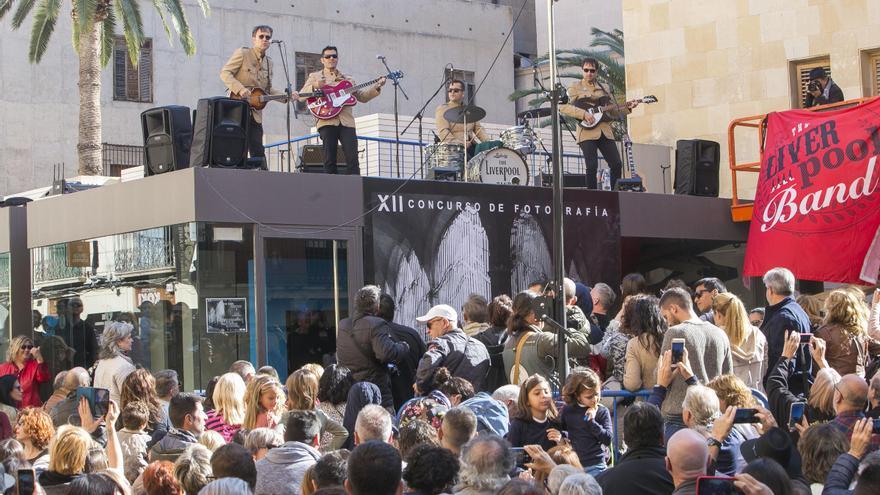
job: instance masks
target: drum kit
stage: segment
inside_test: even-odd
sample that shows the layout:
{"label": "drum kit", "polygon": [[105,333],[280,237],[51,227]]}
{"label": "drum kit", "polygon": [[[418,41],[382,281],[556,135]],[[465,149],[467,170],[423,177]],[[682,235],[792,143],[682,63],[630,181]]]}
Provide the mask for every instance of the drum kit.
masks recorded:
{"label": "drum kit", "polygon": [[[529,168],[526,161],[526,156],[534,152],[541,138],[530,126],[529,119],[544,116],[543,109],[521,112],[516,119],[523,124],[511,127],[502,132],[499,140],[483,142],[476,145],[473,157],[468,157],[465,146],[456,144],[440,143],[428,145],[426,155],[426,165],[435,170],[456,171],[464,181],[497,184],[528,185],[530,180]],[[444,113],[444,118],[451,123],[465,124],[478,122],[486,116],[485,110],[474,105],[451,108]]]}

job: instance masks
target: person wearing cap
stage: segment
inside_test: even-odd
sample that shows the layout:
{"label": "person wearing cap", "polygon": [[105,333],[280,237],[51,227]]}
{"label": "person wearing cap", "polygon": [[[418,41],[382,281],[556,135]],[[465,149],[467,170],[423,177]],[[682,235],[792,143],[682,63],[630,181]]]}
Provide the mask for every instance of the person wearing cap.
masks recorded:
{"label": "person wearing cap", "polygon": [[426,323],[431,340],[428,345],[428,349],[420,361],[416,373],[416,391],[428,390],[428,385],[437,367],[446,367],[453,376],[462,378],[472,383],[475,390],[482,390],[490,365],[490,357],[484,344],[477,340],[467,336],[458,326],[458,314],[450,305],[441,304],[433,307],[423,316],[415,318],[418,322]]}
{"label": "person wearing cap", "polygon": [[355,298],[355,310],[352,316],[339,321],[336,349],[338,364],[351,370],[353,379],[357,382],[366,381],[375,384],[381,393],[381,403],[383,407],[393,407],[392,391],[388,365],[392,363],[396,364],[405,359],[410,349],[406,341],[395,342],[390,334],[391,331],[386,321],[378,316],[381,291],[377,286],[368,285],[358,291]]}
{"label": "person wearing cap", "polygon": [[827,74],[824,68],[820,67],[815,67],[810,71],[807,86],[805,105],[806,108],[844,101],[844,96],[841,89]]}

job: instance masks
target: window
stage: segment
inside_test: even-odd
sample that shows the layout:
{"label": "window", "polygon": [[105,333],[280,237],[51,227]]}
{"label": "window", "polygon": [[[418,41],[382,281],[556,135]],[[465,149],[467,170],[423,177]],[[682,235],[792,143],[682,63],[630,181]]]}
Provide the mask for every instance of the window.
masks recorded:
{"label": "window", "polygon": [[828,77],[832,77],[830,62],[830,58],[826,56],[806,60],[796,61],[791,63],[792,71],[792,108],[806,108],[806,95],[807,97],[806,87],[809,81],[809,72],[816,67],[820,67],[824,68]]}
{"label": "window", "polygon": [[876,49],[862,51],[863,81],[863,92],[864,96],[876,96],[880,95],[880,48]]}
{"label": "window", "polygon": [[[459,69],[453,70],[447,68],[445,71],[446,80],[457,79],[465,82],[465,93],[463,97],[463,102],[468,102],[475,90],[474,77],[474,71],[457,70]],[[469,103],[471,103],[472,104],[477,104],[475,99]],[[446,100],[448,103],[448,93]]]}
{"label": "window", "polygon": [[114,68],[114,100],[151,103],[153,99],[153,88],[152,39],[146,39],[142,45],[137,66],[132,64],[124,37],[116,36],[114,42],[113,60]]}
{"label": "window", "polygon": [[[321,63],[321,55],[317,53],[296,52],[295,57],[295,90],[302,88],[305,84],[310,73],[322,70],[323,66]],[[295,109],[296,113],[309,113],[305,102],[297,101],[295,105]]]}

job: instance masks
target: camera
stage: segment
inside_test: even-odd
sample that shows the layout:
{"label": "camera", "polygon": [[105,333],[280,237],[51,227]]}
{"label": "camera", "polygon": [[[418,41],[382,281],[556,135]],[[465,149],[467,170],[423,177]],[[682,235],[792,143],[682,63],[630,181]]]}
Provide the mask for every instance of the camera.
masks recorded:
{"label": "camera", "polygon": [[811,92],[817,91],[821,91],[821,87],[819,81],[815,80],[813,80],[808,83],[808,91]]}

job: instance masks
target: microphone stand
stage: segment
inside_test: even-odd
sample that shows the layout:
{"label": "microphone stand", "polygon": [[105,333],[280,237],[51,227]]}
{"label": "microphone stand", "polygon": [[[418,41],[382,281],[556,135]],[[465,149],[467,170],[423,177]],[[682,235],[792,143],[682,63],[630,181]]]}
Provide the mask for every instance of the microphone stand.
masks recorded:
{"label": "microphone stand", "polygon": [[[287,172],[291,173],[291,105],[293,104],[292,99],[290,96],[292,91],[290,78],[286,55],[281,46],[285,41],[280,41],[277,45],[279,49],[280,58],[286,79],[286,89],[288,96],[287,102],[286,119],[287,147]],[[282,169],[281,164],[279,164],[279,172]]]}
{"label": "microphone stand", "polygon": [[[395,146],[396,162],[396,166],[398,178],[401,178],[400,157],[400,137],[399,122],[398,99],[398,90],[402,93],[406,100],[409,100],[408,96],[399,84],[399,77],[391,77],[394,88],[394,96],[393,105],[395,126],[396,140]],[[384,55],[380,58],[379,58],[390,76],[392,71],[387,64]]]}
{"label": "microphone stand", "polygon": [[420,147],[419,148],[419,156],[422,168],[424,165],[424,160],[423,131],[422,124],[423,114],[427,107],[439,93],[447,84],[447,78],[444,77],[442,83],[432,95],[424,104],[409,123],[407,125],[402,132],[404,134],[417,119],[419,122],[418,127]]}
{"label": "microphone stand", "polygon": [[[560,122],[571,136],[573,141],[578,142],[575,134],[567,120],[560,114],[558,117]],[[553,97],[550,90],[549,92],[535,72],[534,77],[534,82],[541,88],[543,95],[549,99]],[[561,83],[557,83],[554,88],[557,94],[561,95],[565,95],[565,91]],[[561,161],[563,154],[563,144],[561,139],[559,139],[560,159]],[[548,164],[552,162],[552,154],[549,153]],[[544,146],[543,142],[539,141],[545,152],[548,150]],[[564,167],[560,167],[561,171]]]}

